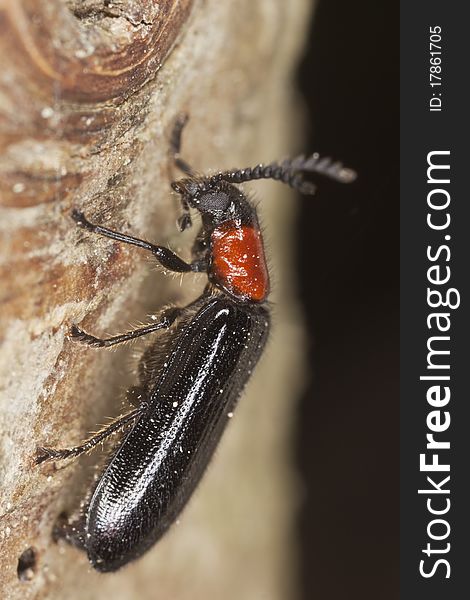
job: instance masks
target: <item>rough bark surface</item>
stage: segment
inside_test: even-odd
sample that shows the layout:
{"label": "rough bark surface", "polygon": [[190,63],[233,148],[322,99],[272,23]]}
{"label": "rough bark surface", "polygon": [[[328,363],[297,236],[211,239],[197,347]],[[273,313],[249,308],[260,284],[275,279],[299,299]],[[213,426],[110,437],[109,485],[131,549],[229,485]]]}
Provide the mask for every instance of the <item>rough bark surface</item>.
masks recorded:
{"label": "rough bark surface", "polygon": [[101,452],[72,463],[34,467],[32,461],[37,444],[74,445],[99,424],[123,411],[122,398],[133,377],[128,365],[129,347],[114,352],[83,348],[66,337],[72,322],[91,332],[115,334],[169,302],[185,303],[197,295],[204,285],[204,277],[173,278],[154,271],[139,250],[87,235],[76,227],[68,215],[77,206],[97,222],[168,245],[188,258],[193,232],[177,233],[178,204],[168,185],[172,176],[168,158],[168,137],[175,114],[185,110],[191,117],[184,135],[184,155],[199,171],[246,166],[292,153],[297,109],[291,77],[301,48],[310,9],[309,0],[270,0],[226,2],[205,0],[0,0],[0,211],[0,343],[0,596],[6,599],[95,600],[111,595],[114,600],[129,599],[290,598],[294,597],[295,549],[292,530],[296,494],[295,477],[289,467],[289,437],[297,388],[299,331],[290,300],[288,233],[293,204],[282,187],[263,182],[256,186],[272,255],[275,325],[271,343],[204,479],[177,526],[141,560],[115,574],[102,576],[91,570],[84,554],[69,545],[52,542],[51,530],[59,514],[78,508]]}

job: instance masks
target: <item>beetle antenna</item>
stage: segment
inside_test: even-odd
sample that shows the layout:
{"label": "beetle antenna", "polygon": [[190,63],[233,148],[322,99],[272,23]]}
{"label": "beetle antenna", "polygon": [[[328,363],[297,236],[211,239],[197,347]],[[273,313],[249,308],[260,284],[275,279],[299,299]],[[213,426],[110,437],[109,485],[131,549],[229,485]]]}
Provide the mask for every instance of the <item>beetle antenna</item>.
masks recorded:
{"label": "beetle antenna", "polygon": [[192,184],[195,189],[193,196],[205,192],[223,181],[234,184],[261,179],[272,179],[286,184],[304,194],[314,194],[317,186],[312,182],[304,179],[304,172],[320,174],[342,183],[349,183],[355,180],[357,175],[354,170],[344,167],[340,161],[334,161],[328,157],[322,158],[317,152],[308,157],[301,155],[293,159],[287,159],[279,163],[273,162],[267,165],[261,164],[243,169],[220,172],[208,178],[194,180]]}

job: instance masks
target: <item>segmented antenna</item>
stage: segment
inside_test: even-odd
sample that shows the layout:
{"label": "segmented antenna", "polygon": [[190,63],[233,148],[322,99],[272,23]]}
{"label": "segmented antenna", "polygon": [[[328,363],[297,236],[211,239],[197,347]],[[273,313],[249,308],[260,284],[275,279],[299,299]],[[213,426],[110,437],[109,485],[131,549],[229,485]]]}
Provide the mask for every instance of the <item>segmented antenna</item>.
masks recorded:
{"label": "segmented antenna", "polygon": [[254,167],[217,173],[213,176],[202,181],[198,192],[206,191],[221,181],[238,184],[249,181],[263,179],[273,179],[286,184],[304,194],[313,194],[317,188],[314,183],[304,179],[304,172],[314,173],[322,175],[343,183],[351,183],[356,177],[356,173],[351,169],[344,167],[340,161],[334,161],[329,157],[321,157],[317,152],[306,158],[304,154],[291,159],[286,159],[280,163],[274,162],[267,165],[260,164]]}

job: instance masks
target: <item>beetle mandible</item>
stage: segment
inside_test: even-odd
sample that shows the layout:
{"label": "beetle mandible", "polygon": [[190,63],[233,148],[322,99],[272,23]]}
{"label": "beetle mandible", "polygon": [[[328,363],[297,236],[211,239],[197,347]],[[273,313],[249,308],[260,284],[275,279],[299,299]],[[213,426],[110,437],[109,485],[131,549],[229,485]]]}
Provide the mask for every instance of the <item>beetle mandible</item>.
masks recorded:
{"label": "beetle mandible", "polygon": [[145,351],[139,363],[139,384],[131,391],[140,401],[138,406],[80,445],[67,449],[38,448],[36,463],[75,457],[91,449],[115,432],[130,426],[111,456],[87,504],[75,540],[86,552],[93,567],[102,572],[114,571],[140,556],[160,538],[176,519],[198,483],[212,455],[240,394],[264,348],[270,327],[270,317],[266,302],[269,291],[269,278],[256,208],[236,184],[259,179],[273,179],[289,185],[304,194],[314,194],[315,185],[303,177],[306,172],[324,175],[341,182],[351,182],[356,174],[328,158],[322,159],[315,154],[239,170],[226,171],[207,176],[199,176],[180,156],[181,136],[188,116],[180,114],[173,129],[170,147],[174,163],[186,176],[170,185],[181,198],[182,214],[178,221],[181,232],[191,226],[191,209],[200,212],[202,225],[193,245],[191,262],[187,263],[167,248],[92,223],[76,208],[71,215],[76,224],[87,231],[150,251],[163,268],[179,273],[192,272],[207,274],[208,283],[202,295],[186,307],[166,309],[153,324],[102,340],[73,325],[71,339],[93,347],[108,347],[164,329]]}

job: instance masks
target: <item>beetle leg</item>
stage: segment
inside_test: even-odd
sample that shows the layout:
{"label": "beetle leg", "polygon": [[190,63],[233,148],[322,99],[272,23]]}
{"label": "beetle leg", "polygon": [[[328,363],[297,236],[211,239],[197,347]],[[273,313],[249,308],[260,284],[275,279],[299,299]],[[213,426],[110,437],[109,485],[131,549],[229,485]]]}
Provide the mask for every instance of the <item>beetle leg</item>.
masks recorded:
{"label": "beetle leg", "polygon": [[182,131],[189,118],[186,113],[180,113],[176,119],[173,128],[170,140],[170,153],[176,167],[178,168],[186,174],[192,176],[196,175],[192,168],[180,155]]}
{"label": "beetle leg", "polygon": [[181,197],[181,202],[183,209],[183,211],[177,222],[178,223],[178,227],[181,232],[184,231],[192,226],[192,219],[190,214],[188,200],[186,194]]}
{"label": "beetle leg", "polygon": [[150,251],[161,265],[169,270],[176,272],[189,272],[194,271],[192,263],[187,263],[166,247],[152,244],[144,240],[131,236],[94,224],[87,220],[83,213],[76,209],[72,209],[71,216],[79,226],[90,231],[111,239],[136,246]]}
{"label": "beetle leg", "polygon": [[160,329],[166,329],[170,327],[181,312],[181,308],[172,308],[165,312],[162,318],[159,322],[153,323],[144,327],[130,331],[124,334],[106,338],[99,338],[85,332],[76,325],[72,325],[70,333],[70,337],[75,341],[80,342],[93,347],[108,347],[134,339],[138,337],[143,336]]}
{"label": "beetle leg", "polygon": [[137,418],[145,408],[144,403],[141,406],[116,419],[110,424],[78,446],[62,449],[57,449],[49,447],[38,447],[36,451],[35,463],[38,465],[46,461],[59,460],[77,457],[93,448],[114,433],[118,431]]}
{"label": "beetle leg", "polygon": [[86,520],[84,516],[82,515],[70,522],[65,514],[60,514],[58,521],[53,528],[52,535],[53,540],[56,542],[61,539],[65,540],[68,543],[82,550],[86,551],[86,543],[85,526]]}
{"label": "beetle leg", "polygon": [[[183,113],[177,116],[170,139],[170,154],[174,165],[188,176],[196,177],[196,173],[192,168],[180,155],[182,131],[188,120],[188,115]],[[178,220],[178,225],[181,232],[192,226],[192,222],[189,210],[188,198],[186,195],[182,195],[180,199],[183,211],[183,213]]]}

